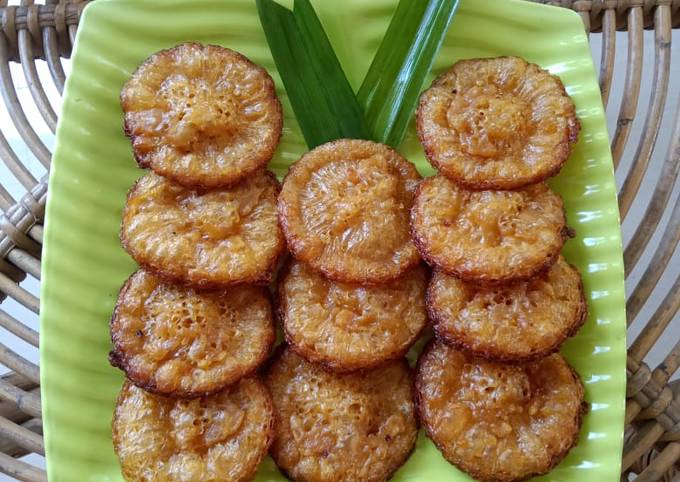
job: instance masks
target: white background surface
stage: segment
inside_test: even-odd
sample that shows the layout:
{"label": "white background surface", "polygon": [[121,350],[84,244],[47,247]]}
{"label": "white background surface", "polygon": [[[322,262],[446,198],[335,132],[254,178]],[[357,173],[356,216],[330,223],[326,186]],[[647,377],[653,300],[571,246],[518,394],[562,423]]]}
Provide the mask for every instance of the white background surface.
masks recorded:
{"label": "white background surface", "polygon": [[[624,245],[629,241],[647,205],[659,176],[661,165],[666,156],[673,120],[677,114],[680,90],[680,46],[672,49],[672,69],[670,89],[661,130],[648,173],[640,190],[642,195],[638,197],[622,227],[623,231]],[[629,332],[629,345],[642,327],[643,323],[656,309],[680,272],[680,251],[676,250],[675,255],[656,289]],[[618,32],[616,40],[617,44],[616,71],[618,75],[614,80],[607,113],[610,138],[614,132],[624,80],[627,46],[627,36],[625,32]],[[14,64],[11,68],[21,101],[29,120],[50,149],[53,144],[53,137],[32,101],[20,65]],[[17,154],[28,166],[36,178],[40,179],[46,172],[40,163],[34,158],[18,136],[2,102],[0,102],[0,127]],[[649,103],[654,66],[654,32],[645,32],[643,83],[640,96],[639,110],[643,110]],[[680,316],[676,316],[663,339],[651,352],[647,361],[654,368],[666,355],[680,336]],[[620,188],[635,151],[644,123],[644,116],[638,115],[633,125],[632,133],[617,176],[617,183]],[[659,240],[670,213],[666,213],[650,245],[626,283],[627,293],[631,292],[641,275]],[[33,362],[38,362],[38,352],[0,327],[0,341]],[[11,300],[2,303],[2,309],[37,330],[38,326],[37,316]],[[19,199],[25,191],[4,165],[0,162],[0,180],[12,195]],[[38,70],[56,111],[60,108],[59,98],[43,62],[39,62]],[[592,34],[591,42],[596,68],[599,68],[601,38],[600,34]],[[38,281],[29,276],[21,285],[37,296],[39,287]],[[674,192],[669,203],[673,204],[680,190],[680,182],[675,185]],[[43,458],[32,454],[28,459],[40,465],[44,464]],[[674,31],[673,44],[680,45],[680,31]],[[15,480],[0,474],[0,482]],[[65,62],[67,73],[69,64]],[[0,372],[5,369],[0,364]]]}

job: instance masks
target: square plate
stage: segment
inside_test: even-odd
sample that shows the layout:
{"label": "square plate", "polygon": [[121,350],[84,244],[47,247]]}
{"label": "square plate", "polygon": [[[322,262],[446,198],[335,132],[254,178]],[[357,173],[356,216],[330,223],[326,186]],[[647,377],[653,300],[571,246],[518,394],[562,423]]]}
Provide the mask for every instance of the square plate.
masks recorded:
{"label": "square plate", "polygon": [[[122,132],[122,114],[118,100],[121,87],[141,61],[155,51],[189,40],[223,45],[238,50],[269,70],[275,79],[285,112],[283,140],[270,166],[280,176],[306,149],[271,56],[252,0],[100,0],[87,6],[78,31],[70,77],[67,82],[51,174],[44,246],[41,318],[41,362],[42,396],[48,475],[51,482],[122,481],[111,441],[110,419],[123,376],[106,361],[110,346],[108,323],[119,287],[136,266],[117,241],[121,212],[128,187],[142,174],[133,161],[130,145]],[[626,353],[623,272],[618,208],[605,120],[588,44],[579,16],[568,10],[511,0],[463,0],[434,66],[435,75],[460,58],[518,54],[560,76],[575,103],[582,126],[580,139],[569,161],[552,185],[564,198],[569,223],[578,233],[565,247],[565,257],[582,271],[591,316],[577,337],[565,344],[563,352],[583,378],[591,410],[585,420],[579,443],[561,465],[541,481],[618,481],[623,428]],[[353,86],[357,88],[366,72],[395,8],[396,0],[348,1],[317,0],[313,2]],[[396,481],[461,481],[470,479],[447,463],[422,433],[415,453],[395,477]],[[400,150],[425,175],[432,174],[412,128]],[[285,480],[268,458],[259,471],[258,481]]]}

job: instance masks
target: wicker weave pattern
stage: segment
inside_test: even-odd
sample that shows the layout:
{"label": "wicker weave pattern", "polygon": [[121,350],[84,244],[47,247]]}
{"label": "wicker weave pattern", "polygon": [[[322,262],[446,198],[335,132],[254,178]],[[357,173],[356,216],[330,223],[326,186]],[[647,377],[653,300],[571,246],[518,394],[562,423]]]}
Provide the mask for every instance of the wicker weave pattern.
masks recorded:
{"label": "wicker weave pattern", "polygon": [[[645,122],[626,179],[619,194],[620,213],[624,219],[637,196],[654,150],[667,153],[652,197],[624,252],[627,275],[636,266],[666,211],[670,210],[670,217],[662,237],[639,282],[627,299],[628,324],[636,318],[669,264],[680,239],[680,201],[668,206],[680,169],[680,118],[675,119],[669,146],[656,145],[669,86],[671,29],[680,27],[680,0],[537,0],[541,2],[572,9],[579,13],[588,32],[602,32],[600,83],[604,104],[608,105],[613,76],[625,76],[624,97],[619,107],[617,124],[612,136],[612,149],[615,165],[619,165],[630,138],[633,119],[643,115]],[[628,378],[623,475],[638,474],[639,481],[676,480],[680,475],[677,465],[680,456],[680,383],[668,381],[680,365],[680,340],[677,333],[663,332],[680,308],[680,276],[628,350]],[[54,132],[57,118],[36,70],[36,59],[45,60],[57,91],[62,94],[65,78],[61,60],[70,55],[80,15],[87,2],[48,0],[46,5],[34,5],[32,0],[22,0],[21,6],[7,6],[7,0],[0,0],[0,91],[5,105],[23,142],[47,169],[52,155],[30,123],[19,101],[9,66],[10,62],[20,63],[33,100],[48,127]],[[9,297],[37,314],[40,301],[19,284],[29,274],[40,280],[40,258],[47,187],[47,178],[37,180],[10,146],[0,127],[0,159],[24,188],[26,194],[15,200],[4,186],[8,182],[3,178],[0,187],[0,326],[34,346],[38,346],[38,333],[8,314],[1,304]],[[44,454],[39,387],[39,368],[0,342],[0,361],[13,372],[0,378],[0,471],[25,481],[46,481],[46,474],[41,470],[16,458],[29,453]],[[662,336],[670,337],[675,344],[662,363],[652,369],[643,360]],[[616,30],[627,30],[628,47],[626,72],[615,72]],[[642,75],[653,77],[653,93],[649,103],[639,102]],[[643,52],[643,29],[654,29],[655,43],[653,52]],[[643,55],[655,55],[654,72],[642,72]]]}

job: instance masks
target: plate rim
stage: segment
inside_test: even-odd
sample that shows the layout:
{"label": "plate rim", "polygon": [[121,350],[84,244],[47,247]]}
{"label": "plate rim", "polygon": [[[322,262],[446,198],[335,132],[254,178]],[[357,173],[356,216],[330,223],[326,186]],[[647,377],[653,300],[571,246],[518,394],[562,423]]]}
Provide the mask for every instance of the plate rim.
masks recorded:
{"label": "plate rim", "polygon": [[[63,147],[63,117],[60,113],[55,139],[55,147],[53,153],[53,163],[49,173],[48,198],[45,215],[45,229],[43,247],[43,261],[45,268],[42,273],[40,288],[40,331],[44,332],[43,328],[48,321],[51,301],[49,291],[50,285],[57,282],[58,273],[52,271],[50,265],[52,257],[58,255],[51,252],[52,240],[59,236],[59,230],[50,223],[55,204],[49,200],[54,177],[65,176],[61,172],[59,159],[74,147]],[[42,368],[40,374],[44,432],[46,465],[48,474],[52,474],[54,463],[50,464],[49,450],[50,442],[57,437],[52,433],[48,386],[53,382],[48,378],[47,359],[44,340],[40,342],[40,364]],[[81,27],[92,20],[88,20],[95,12],[109,4],[124,4],[128,6],[137,6],[141,4],[163,5],[167,9],[173,4],[187,4],[179,0],[106,0],[98,0],[87,5],[81,17]],[[551,15],[556,14],[563,16],[566,21],[573,23],[577,22],[582,36],[588,45],[586,34],[579,14],[570,9],[549,5],[525,2],[520,0],[501,0],[507,3],[511,3],[518,7],[549,11]],[[618,211],[618,204],[614,203],[618,221],[617,240],[617,248],[621,261],[617,276],[621,286],[618,288],[625,294],[623,259],[623,248],[620,218]],[[626,372],[625,367],[625,297],[624,303],[618,306],[620,312],[616,315],[612,314],[611,318],[620,318],[623,323],[623,334],[624,358],[621,367],[625,387]],[[62,110],[69,104],[74,93],[71,84],[72,72],[68,77],[64,88]],[[623,447],[625,394],[619,400],[621,416],[620,424],[619,451]],[[79,28],[72,50],[72,59],[76,59],[80,48],[83,28]],[[596,116],[602,118],[597,120],[604,123],[604,132],[608,135],[606,127],[604,108],[600,103]],[[592,55],[587,55],[591,63],[590,67],[595,73]],[[608,160],[611,165],[611,151],[608,150]],[[618,463],[618,472],[620,473],[621,460],[619,456]],[[614,180],[612,164],[610,178]]]}

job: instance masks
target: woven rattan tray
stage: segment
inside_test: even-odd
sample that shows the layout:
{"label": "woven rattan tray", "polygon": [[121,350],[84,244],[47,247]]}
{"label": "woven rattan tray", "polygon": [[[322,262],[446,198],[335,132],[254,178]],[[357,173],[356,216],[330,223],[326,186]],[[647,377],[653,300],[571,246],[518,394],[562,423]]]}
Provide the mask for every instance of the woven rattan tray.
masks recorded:
{"label": "woven rattan tray", "polygon": [[[680,385],[669,381],[680,364],[680,345],[677,331],[666,330],[680,308],[680,278],[669,280],[667,275],[679,261],[674,255],[680,236],[680,207],[673,190],[680,170],[680,122],[676,116],[663,115],[669,95],[677,94],[679,80],[671,78],[671,29],[680,27],[680,0],[564,1],[545,2],[576,10],[593,38],[601,36],[600,81],[604,104],[618,119],[611,133],[613,159],[622,183],[619,195],[621,215],[632,234],[625,241],[624,258],[630,286],[627,304],[628,322],[637,334],[629,340],[625,446],[622,456],[622,474],[639,474],[638,480],[675,480],[680,448]],[[37,291],[40,269],[43,217],[47,195],[45,170],[49,168],[51,154],[47,141],[38,136],[36,123],[44,123],[51,132],[56,128],[57,95],[62,92],[65,78],[63,60],[69,56],[80,16],[86,3],[48,1],[42,6],[26,0],[19,6],[8,6],[0,0],[0,90],[13,125],[0,125],[0,158],[4,164],[0,185],[0,313],[0,362],[11,370],[0,379],[0,470],[20,480],[47,480],[44,472],[34,464],[41,459],[18,460],[27,454],[43,454],[38,366],[30,361],[39,340],[35,321],[39,306]],[[644,363],[658,345],[667,347],[655,369]],[[31,99],[20,102],[16,87],[19,77],[24,77]],[[643,50],[644,30],[654,29],[654,48]],[[623,78],[622,99],[610,98],[611,86]],[[632,206],[644,203],[642,217],[626,219]],[[51,79],[38,76],[36,65],[45,61]],[[663,291],[659,305],[648,301],[657,287]],[[651,84],[650,97],[640,95],[645,83]],[[671,134],[660,143],[658,134],[665,127]],[[647,57],[654,57],[653,68],[643,69]],[[624,45],[616,30],[628,31]],[[39,110],[42,121],[29,113]],[[25,341],[25,349],[14,349]],[[7,142],[16,136],[21,142]]]}

